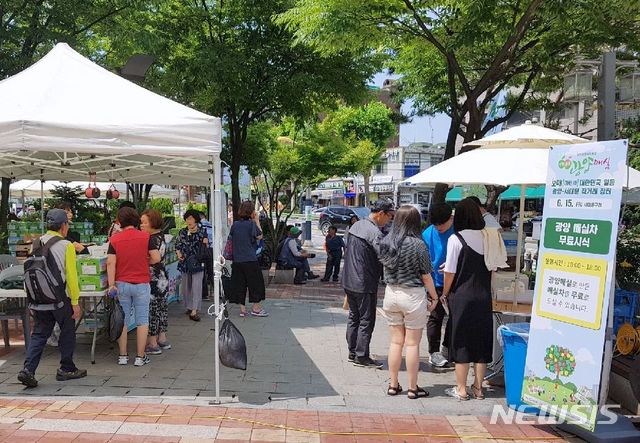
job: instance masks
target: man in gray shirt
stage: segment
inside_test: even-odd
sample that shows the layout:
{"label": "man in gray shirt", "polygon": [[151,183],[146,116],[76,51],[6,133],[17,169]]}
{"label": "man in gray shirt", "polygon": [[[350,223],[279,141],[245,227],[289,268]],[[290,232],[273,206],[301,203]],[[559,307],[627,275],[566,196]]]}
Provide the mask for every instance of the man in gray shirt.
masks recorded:
{"label": "man in gray shirt", "polygon": [[393,219],[394,211],[393,203],[385,201],[377,201],[372,208],[370,216],[355,223],[349,230],[349,238],[345,253],[342,286],[346,293],[349,306],[349,315],[346,335],[349,351],[348,359],[357,366],[379,368],[383,366],[370,357],[369,347],[376,318],[377,293],[381,272],[381,265],[378,258],[379,252],[379,242],[382,237],[381,228]]}

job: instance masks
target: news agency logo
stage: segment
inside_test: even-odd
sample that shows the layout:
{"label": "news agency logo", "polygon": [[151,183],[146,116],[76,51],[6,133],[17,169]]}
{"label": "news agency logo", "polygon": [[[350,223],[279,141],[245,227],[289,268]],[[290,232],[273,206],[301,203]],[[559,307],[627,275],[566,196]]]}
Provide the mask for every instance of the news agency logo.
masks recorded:
{"label": "news agency logo", "polygon": [[[524,411],[531,410],[532,406],[524,405],[519,406],[517,410],[511,408],[506,405],[494,405],[490,419],[490,424],[545,425],[572,424],[573,425],[585,425],[584,416],[588,416],[592,407],[586,405],[556,406],[558,405],[544,406],[535,406],[541,411],[540,415],[532,414]],[[616,424],[618,416],[614,410],[619,409],[621,405],[605,405],[600,408],[596,425]]]}

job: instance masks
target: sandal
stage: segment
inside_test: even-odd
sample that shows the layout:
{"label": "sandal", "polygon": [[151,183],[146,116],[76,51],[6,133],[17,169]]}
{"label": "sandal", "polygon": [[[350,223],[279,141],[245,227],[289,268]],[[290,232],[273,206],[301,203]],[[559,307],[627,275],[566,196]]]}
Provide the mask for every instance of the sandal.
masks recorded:
{"label": "sandal", "polygon": [[403,391],[403,388],[398,383],[397,387],[393,387],[390,385],[388,386],[387,395],[391,396],[395,396],[399,394]]}
{"label": "sandal", "polygon": [[463,396],[460,395],[457,390],[457,387],[451,387],[453,388],[449,388],[445,389],[445,394],[449,396],[457,399],[460,401],[466,401],[470,399],[469,395]]}
{"label": "sandal", "polygon": [[408,389],[408,392],[407,396],[409,399],[413,399],[424,398],[429,396],[429,392],[424,389],[420,387],[418,387],[414,390],[412,389]]}
{"label": "sandal", "polygon": [[193,322],[198,322],[202,319],[200,317],[197,313],[194,315],[189,315],[190,320],[195,321]]}
{"label": "sandal", "polygon": [[[472,390],[472,394],[475,399],[480,400],[484,400],[485,398],[484,394],[481,388],[479,388],[474,385],[471,386]],[[479,393],[479,394],[477,393],[478,391]]]}

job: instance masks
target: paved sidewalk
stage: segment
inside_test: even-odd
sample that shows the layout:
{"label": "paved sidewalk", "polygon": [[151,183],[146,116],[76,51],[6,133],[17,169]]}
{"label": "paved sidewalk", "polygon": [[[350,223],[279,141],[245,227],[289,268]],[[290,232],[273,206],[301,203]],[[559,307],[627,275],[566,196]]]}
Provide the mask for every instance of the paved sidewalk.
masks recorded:
{"label": "paved sidewalk", "polygon": [[[393,398],[386,395],[388,370],[359,368],[348,362],[345,335],[347,313],[339,305],[295,300],[268,300],[264,307],[272,314],[267,318],[240,318],[236,306],[230,307],[230,317],[246,338],[249,363],[246,372],[223,367],[221,371],[221,393],[232,407],[250,406],[263,408],[317,410],[343,412],[391,412],[405,414],[448,415],[490,415],[494,404],[504,404],[504,394],[501,388],[490,389],[484,402],[460,402],[444,395],[444,389],[454,384],[453,369],[435,370],[422,359],[419,383],[430,391],[430,398],[411,400],[404,395]],[[19,346],[0,360],[0,395],[106,397],[129,397],[139,399],[177,400],[184,403],[205,404],[214,397],[213,371],[213,319],[205,316],[200,323],[190,321],[179,304],[170,305],[169,338],[174,348],[150,359],[151,363],[143,367],[117,366],[117,347],[103,339],[98,344],[95,366],[90,363],[88,337],[82,337],[77,347],[76,364],[88,370],[88,378],[59,382],[54,380],[59,358],[58,350],[48,346],[36,374],[40,386],[28,390],[17,381],[16,375],[23,365],[24,348]],[[373,356],[386,363],[388,344],[388,328],[379,316],[371,346]],[[129,335],[129,354],[134,354],[135,334]],[[402,373],[399,382],[407,388],[406,374]],[[422,340],[421,353],[426,356],[426,340]]]}
{"label": "paved sidewalk", "polygon": [[254,409],[230,409],[224,407],[171,405],[118,402],[43,401],[18,399],[0,399],[0,441],[15,442],[169,442],[211,442],[216,441],[316,443],[325,442],[514,442],[567,441],[548,426],[491,424],[487,417],[465,416],[430,416],[386,414],[340,413]]}

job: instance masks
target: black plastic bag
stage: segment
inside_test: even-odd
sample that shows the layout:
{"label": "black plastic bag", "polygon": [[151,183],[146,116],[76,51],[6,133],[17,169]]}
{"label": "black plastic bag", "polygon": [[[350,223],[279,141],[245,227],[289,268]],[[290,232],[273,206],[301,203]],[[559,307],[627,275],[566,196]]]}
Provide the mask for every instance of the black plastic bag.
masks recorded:
{"label": "black plastic bag", "polygon": [[109,317],[108,328],[109,342],[116,342],[120,337],[122,333],[124,328],[124,324],[125,314],[123,309],[118,300],[114,300]]}
{"label": "black plastic bag", "polygon": [[246,370],[247,366],[247,356],[245,340],[241,333],[233,323],[229,319],[225,319],[222,325],[219,336],[219,352],[220,362],[225,366],[235,369]]}

